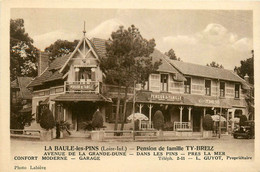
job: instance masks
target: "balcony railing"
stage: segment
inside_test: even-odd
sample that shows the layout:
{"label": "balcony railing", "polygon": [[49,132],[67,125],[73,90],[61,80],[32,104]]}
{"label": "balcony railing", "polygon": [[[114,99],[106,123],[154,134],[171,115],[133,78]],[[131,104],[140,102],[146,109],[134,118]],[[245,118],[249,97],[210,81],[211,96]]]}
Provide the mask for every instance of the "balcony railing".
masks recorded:
{"label": "balcony railing", "polygon": [[174,122],[174,131],[192,131],[191,122]]}
{"label": "balcony railing", "polygon": [[148,130],[153,129],[153,123],[149,123],[149,121],[142,121],[144,120],[140,121],[139,126],[140,129],[143,130]]}
{"label": "balcony railing", "polygon": [[65,92],[68,93],[100,93],[100,86],[99,82],[95,81],[76,81],[68,82],[70,81],[65,81],[64,88]]}

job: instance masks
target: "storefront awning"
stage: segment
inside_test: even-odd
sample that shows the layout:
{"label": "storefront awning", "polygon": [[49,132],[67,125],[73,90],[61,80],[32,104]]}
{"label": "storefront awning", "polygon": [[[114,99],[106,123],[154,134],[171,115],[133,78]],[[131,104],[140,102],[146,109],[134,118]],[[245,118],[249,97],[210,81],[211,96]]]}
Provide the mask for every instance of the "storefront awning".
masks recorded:
{"label": "storefront awning", "polygon": [[228,109],[234,107],[238,107],[245,108],[246,106],[246,101],[243,99],[226,98],[222,98],[211,96],[199,95],[185,94],[181,94],[161,93],[156,93],[149,91],[141,91],[136,93],[136,102],[139,103],[169,104],[177,105],[190,106],[205,107],[226,108]]}
{"label": "storefront awning", "polygon": [[66,93],[68,94],[63,94],[55,98],[54,101],[72,101],[76,102],[80,101],[95,102],[113,102],[108,98],[107,98],[104,96],[100,94],[90,93]]}
{"label": "storefront awning", "polygon": [[184,95],[184,98],[189,100],[194,106],[203,107],[211,107],[222,108],[220,107],[225,108],[232,108],[232,106],[230,102],[225,99],[220,98],[211,96],[195,95],[190,95],[186,94],[188,95]]}

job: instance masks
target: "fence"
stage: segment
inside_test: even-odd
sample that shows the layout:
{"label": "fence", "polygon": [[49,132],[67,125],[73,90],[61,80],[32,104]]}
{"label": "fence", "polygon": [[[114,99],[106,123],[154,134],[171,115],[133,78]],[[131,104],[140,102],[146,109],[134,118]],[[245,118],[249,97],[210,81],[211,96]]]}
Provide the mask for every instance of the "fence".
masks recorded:
{"label": "fence", "polygon": [[174,131],[192,131],[191,123],[189,122],[174,122]]}

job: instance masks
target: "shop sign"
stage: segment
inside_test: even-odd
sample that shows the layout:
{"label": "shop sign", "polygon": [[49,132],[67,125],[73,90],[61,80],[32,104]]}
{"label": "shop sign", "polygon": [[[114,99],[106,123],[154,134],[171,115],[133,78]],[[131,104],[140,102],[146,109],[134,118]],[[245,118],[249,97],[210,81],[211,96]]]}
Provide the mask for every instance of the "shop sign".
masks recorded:
{"label": "shop sign", "polygon": [[199,103],[203,104],[214,105],[220,105],[220,100],[216,100],[204,99],[199,99]]}
{"label": "shop sign", "polygon": [[169,94],[163,93],[151,93],[151,100],[159,100],[168,101],[181,102],[182,100],[182,96]]}
{"label": "shop sign", "polygon": [[82,84],[84,83],[77,84],[79,83],[75,84],[70,84],[69,86],[69,90],[73,90],[73,91],[77,90],[84,91],[95,91],[95,90],[97,86],[96,84],[92,83],[88,84],[86,83]]}

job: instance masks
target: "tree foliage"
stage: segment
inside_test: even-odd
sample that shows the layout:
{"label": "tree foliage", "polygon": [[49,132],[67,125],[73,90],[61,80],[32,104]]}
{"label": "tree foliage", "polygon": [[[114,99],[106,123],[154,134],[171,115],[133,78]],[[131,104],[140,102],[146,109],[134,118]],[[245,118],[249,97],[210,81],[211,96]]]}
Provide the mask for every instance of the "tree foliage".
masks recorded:
{"label": "tree foliage", "polygon": [[40,126],[44,129],[48,130],[54,128],[55,124],[55,123],[52,111],[50,109],[46,108],[46,110],[45,108],[41,116],[40,122]]}
{"label": "tree foliage", "polygon": [[206,65],[208,66],[217,68],[221,68],[224,69],[223,65],[221,64],[216,63],[218,62],[213,61],[209,64]]}
{"label": "tree foliage", "polygon": [[31,124],[31,123],[34,119],[33,117],[34,115],[30,113],[11,113],[10,118],[10,128],[13,129],[24,129],[24,128],[26,124]]}
{"label": "tree foliage", "polygon": [[51,61],[55,59],[56,58],[63,56],[70,53],[71,52],[73,52],[77,45],[79,41],[80,40],[75,40],[72,42],[65,40],[61,40],[59,39],[49,46],[45,48],[45,52],[48,52],[50,57],[50,59]]}
{"label": "tree foliage", "polygon": [[252,57],[245,60],[240,61],[240,65],[241,64],[238,68],[237,65],[234,69],[234,70],[242,79],[247,74],[249,77],[249,82],[250,84],[254,84],[254,50],[252,50],[251,53],[252,53]]}
{"label": "tree foliage", "polygon": [[164,117],[161,111],[159,110],[158,109],[155,113],[153,123],[155,129],[159,130],[163,129],[164,125]]}
{"label": "tree foliage", "polygon": [[10,22],[10,69],[11,81],[17,78],[17,76],[24,76],[35,77],[37,74],[37,67],[36,62],[39,55],[37,48],[33,46],[33,39],[25,32],[24,21],[23,19],[14,19],[16,20],[11,19]]}
{"label": "tree foliage", "polygon": [[213,129],[213,121],[212,117],[208,114],[206,114],[203,119],[203,129],[207,131],[212,131]]}
{"label": "tree foliage", "polygon": [[167,52],[165,52],[166,57],[167,56],[172,60],[176,60],[180,61],[181,59],[175,55],[175,51],[172,49],[171,49]]}
{"label": "tree foliage", "polygon": [[[148,40],[142,37],[138,29],[133,25],[126,29],[121,25],[118,30],[114,32],[112,32],[110,41],[106,42],[106,57],[101,59],[100,67],[106,74],[106,82],[110,84],[116,85],[120,87],[125,86],[124,109],[122,124],[121,130],[123,128],[125,116],[126,108],[127,91],[130,86],[133,86],[134,82],[141,83],[144,87],[145,81],[148,81],[149,74],[157,70],[161,62],[159,61],[153,63],[152,59],[150,55],[154,50],[155,45],[155,40],[153,39]],[[119,110],[120,100],[120,89],[118,89],[118,97],[116,117],[115,126],[115,130],[117,130],[117,122]]]}

